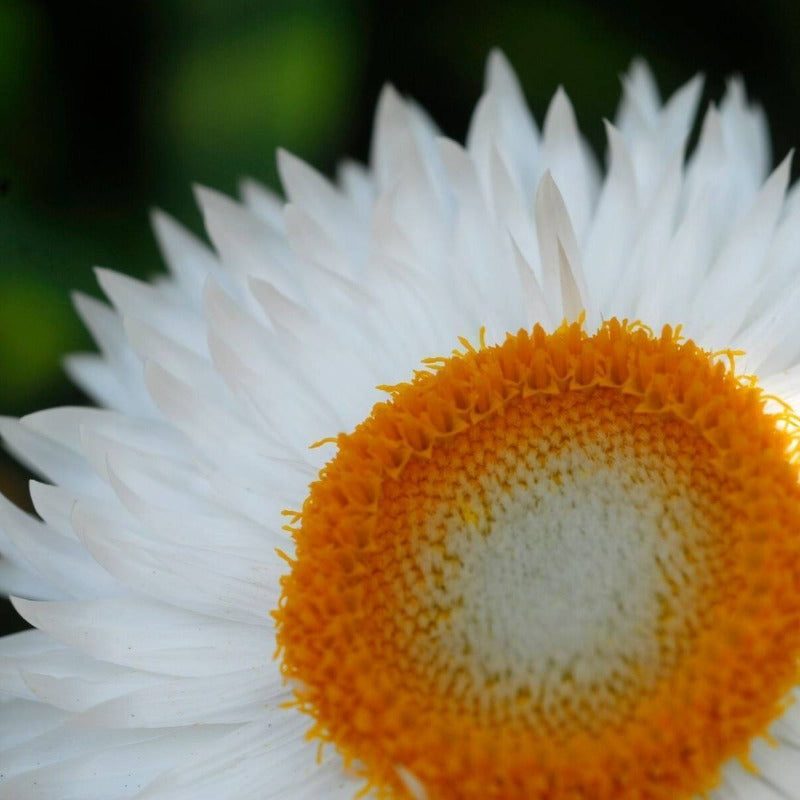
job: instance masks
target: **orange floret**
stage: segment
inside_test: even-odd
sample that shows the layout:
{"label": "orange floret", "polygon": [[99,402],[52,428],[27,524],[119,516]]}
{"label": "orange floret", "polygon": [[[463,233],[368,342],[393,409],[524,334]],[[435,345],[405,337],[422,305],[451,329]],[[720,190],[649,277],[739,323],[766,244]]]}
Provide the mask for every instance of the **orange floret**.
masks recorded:
{"label": "orange floret", "polygon": [[[296,544],[276,617],[283,673],[294,682],[297,706],[317,720],[309,735],[333,744],[379,798],[411,798],[405,775],[412,774],[432,800],[687,800],[714,788],[724,761],[747,757],[750,743],[778,717],[797,678],[800,653],[800,519],[796,430],[790,413],[767,413],[767,399],[753,381],[736,376],[720,354],[708,354],[667,326],[658,338],[643,326],[611,319],[590,336],[579,321],[547,334],[540,326],[508,336],[503,343],[429,360],[411,382],[388,388],[389,395],[354,432],[337,437],[338,453],[323,470],[291,527]],[[635,528],[637,553],[656,554],[641,569],[653,576],[651,627],[644,633],[589,631],[590,657],[571,661],[558,650],[546,660],[547,641],[567,642],[567,634],[546,627],[553,602],[543,594],[541,614],[526,592],[555,580],[547,548],[555,509],[571,509],[584,498],[609,516],[578,543],[604,549],[598,562],[612,567],[618,516],[620,536]],[[497,548],[527,553],[505,588],[495,577],[515,564],[494,560]],[[536,531],[539,511],[551,527]],[[526,579],[531,563],[545,573]],[[520,522],[531,519],[530,542]],[[630,614],[621,585],[621,612]],[[577,546],[565,522],[568,547]],[[626,635],[631,649],[617,652]],[[581,525],[590,513],[576,509]],[[483,592],[468,591],[488,579]]]}

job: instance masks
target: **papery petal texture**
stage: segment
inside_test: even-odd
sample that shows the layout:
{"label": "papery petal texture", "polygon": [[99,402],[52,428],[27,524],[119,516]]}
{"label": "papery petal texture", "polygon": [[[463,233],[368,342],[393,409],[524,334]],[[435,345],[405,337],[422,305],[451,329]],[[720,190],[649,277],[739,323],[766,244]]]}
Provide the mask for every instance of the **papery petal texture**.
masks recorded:
{"label": "papery petal texture", "polygon": [[[678,326],[705,349],[744,351],[744,368],[789,405],[800,405],[800,206],[798,190],[789,188],[789,158],[770,173],[769,137],[763,115],[733,80],[719,105],[704,112],[697,146],[686,152],[702,86],[695,77],[662,104],[648,67],[636,60],[623,80],[623,96],[616,119],[606,123],[608,149],[603,161],[593,154],[581,135],[567,93],[557,89],[539,130],[516,77],[501,53],[494,52],[464,146],[443,137],[425,113],[389,86],[379,100],[369,167],[346,161],[334,183],[288,152],[277,156],[285,200],[250,179],[242,184],[241,202],[201,187],[196,194],[211,245],[204,244],[160,210],[152,222],[169,273],[148,284],[102,269],[97,274],[108,304],[78,294],[74,301],[100,352],[69,356],[69,375],[101,408],[59,408],[0,423],[4,445],[38,476],[30,488],[38,519],[0,498],[0,586],[34,630],[0,639],[0,799],[348,798],[362,788],[331,747],[318,765],[315,744],[304,739],[310,721],[283,705],[292,697],[275,660],[274,610],[293,545],[281,512],[301,507],[310,483],[332,454],[332,444],[310,445],[355,427],[385,395],[378,387],[406,380],[424,358],[449,354],[462,336],[500,342],[508,331],[585,316],[590,328],[611,317]],[[758,747],[751,755],[760,775],[729,764],[713,799],[800,798],[800,715],[794,707],[774,727],[778,748]]]}

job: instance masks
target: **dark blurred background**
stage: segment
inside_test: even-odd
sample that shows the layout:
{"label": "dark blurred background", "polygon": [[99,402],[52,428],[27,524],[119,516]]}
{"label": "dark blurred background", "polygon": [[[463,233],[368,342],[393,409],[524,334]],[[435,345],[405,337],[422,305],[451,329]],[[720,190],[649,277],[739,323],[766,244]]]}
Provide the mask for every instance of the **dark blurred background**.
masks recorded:
{"label": "dark blurred background", "polygon": [[[162,269],[148,226],[148,208],[159,205],[200,233],[202,229],[189,186],[197,181],[233,194],[240,177],[249,175],[275,186],[274,148],[281,144],[329,174],[342,154],[366,159],[374,103],[382,83],[388,80],[426,106],[445,133],[461,140],[481,89],[485,56],[491,47],[500,46],[514,64],[539,123],[559,82],[566,86],[584,131],[599,153],[603,152],[602,116],[613,117],[620,91],[619,77],[635,54],[647,58],[665,95],[699,70],[706,74],[706,99],[719,97],[727,75],[743,73],[750,94],[764,106],[771,121],[774,152],[778,157],[800,142],[800,1],[729,0],[722,15],[718,4],[674,0],[668,3],[574,0],[555,2],[436,2],[366,3],[353,0],[156,0],[130,3],[0,0],[0,413],[17,415],[47,406],[86,402],[65,380],[59,364],[63,353],[92,347],[71,309],[68,293],[73,287],[97,294],[91,267],[101,265],[145,277]],[[0,489],[20,505],[27,505],[26,474],[0,454]],[[18,626],[5,604],[0,607],[0,631]]]}

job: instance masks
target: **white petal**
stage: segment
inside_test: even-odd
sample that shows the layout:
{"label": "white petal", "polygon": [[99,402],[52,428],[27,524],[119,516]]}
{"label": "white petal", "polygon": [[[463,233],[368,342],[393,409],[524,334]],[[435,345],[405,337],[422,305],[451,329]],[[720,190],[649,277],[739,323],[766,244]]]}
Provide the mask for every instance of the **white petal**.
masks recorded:
{"label": "white petal", "polygon": [[2,669],[16,669],[22,682],[30,693],[30,698],[62,710],[72,712],[83,712],[116,697],[147,687],[164,683],[162,676],[121,667],[92,659],[67,648],[49,652],[44,659],[40,653],[33,657],[2,658]]}
{"label": "white petal", "polygon": [[693,294],[692,317],[709,322],[703,331],[703,341],[714,347],[722,347],[731,340],[744,321],[755,294],[754,287],[758,286],[764,262],[782,207],[789,178],[790,162],[788,157],[776,170],[764,186],[748,213],[737,224],[736,229],[715,260],[706,278]]}
{"label": "white petal", "polygon": [[375,197],[375,189],[372,176],[366,167],[354,161],[345,159],[340,165],[338,171],[339,185],[352,202],[354,211],[364,223],[369,219]]}
{"label": "white petal", "polygon": [[266,709],[273,714],[286,713],[279,707],[292,696],[284,686],[277,664],[268,664],[263,667],[210,677],[152,681],[143,688],[134,687],[132,691],[117,690],[112,698],[98,704],[94,704],[76,719],[75,724],[81,727],[118,729],[123,728],[162,728],[196,725],[231,724],[249,722],[263,715]]}
{"label": "white petal", "polygon": [[363,226],[357,224],[360,220],[353,213],[353,208],[347,198],[342,194],[315,170],[307,164],[284,150],[279,149],[277,161],[279,173],[289,202],[299,208],[319,225],[337,246],[351,255],[352,262],[349,268],[343,274],[354,274],[355,266],[362,263],[366,253],[366,239]]}
{"label": "white petal", "polygon": [[213,252],[184,227],[167,214],[157,209],[152,212],[151,222],[162,256],[182,291],[184,298],[196,308],[200,305],[202,288],[209,274],[213,274],[218,281],[225,280],[226,276]]}
{"label": "white petal", "polygon": [[657,120],[661,102],[655,79],[647,63],[642,58],[635,58],[631,64],[628,71],[623,77],[623,94],[616,117],[616,123],[625,138],[630,139],[642,135],[641,129],[651,127]]}
{"label": "white petal", "polygon": [[14,606],[28,622],[59,641],[88,655],[111,663],[168,675],[187,676],[215,675],[258,666],[271,660],[274,647],[263,626],[247,625],[205,617],[140,596],[130,596],[98,601],[28,601],[14,598]]}
{"label": "white petal", "polygon": [[85,357],[78,361],[74,360],[67,362],[71,372],[83,380],[90,392],[95,391],[104,398],[109,397],[116,401],[113,407],[128,413],[151,413],[152,406],[141,384],[141,363],[126,343],[120,318],[104,303],[81,293],[73,293],[73,300],[76,310],[89,330],[108,363],[108,372],[99,369],[95,360]]}
{"label": "white petal", "polygon": [[538,177],[538,159],[539,137],[537,128],[526,106],[521,87],[508,62],[500,51],[494,49],[487,60],[485,93],[477,104],[467,137],[467,148],[477,167],[479,175],[487,197],[491,197],[489,175],[494,152],[499,152],[502,158],[508,165],[521,197],[528,199],[532,198]]}
{"label": "white petal", "polygon": [[303,741],[303,733],[308,724],[300,715],[281,714],[246,725],[202,750],[197,757],[153,781],[137,800],[183,800],[188,792],[194,798],[235,797],[239,800],[265,800],[269,798],[324,798],[332,800],[349,800],[359,788],[357,783],[348,781],[342,772],[339,764],[333,769],[320,768],[315,759],[316,747]]}
{"label": "white petal", "polygon": [[17,554],[15,558],[11,558],[8,542],[3,542],[1,546],[3,550],[3,555],[0,559],[0,595],[23,597],[29,599],[57,599],[60,593],[33,572],[31,567]]}
{"label": "white petal", "polygon": [[377,105],[373,139],[371,147],[370,161],[379,193],[393,188],[403,176],[413,173],[441,203],[444,199],[443,194],[446,190],[440,163],[436,154],[435,141],[439,133],[432,126],[429,119],[412,104],[404,101],[392,86],[386,85],[382,91]]}
{"label": "white petal", "polygon": [[257,216],[262,219],[275,229],[280,230],[283,224],[283,211],[284,203],[283,199],[269,188],[251,178],[246,178],[240,181],[239,188],[243,203]]}
{"label": "white petal", "polygon": [[81,491],[92,491],[96,486],[96,481],[79,455],[66,447],[39,433],[18,420],[6,417],[0,417],[0,432],[5,446],[19,461],[28,466],[31,470],[52,482]]}
{"label": "white petal", "polygon": [[201,317],[192,309],[174,302],[156,287],[112,271],[98,268],[95,273],[102,288],[122,316],[144,321],[159,331],[169,340],[176,342],[194,352],[202,355],[206,352],[204,325]]}
{"label": "white petal", "polygon": [[[4,755],[13,748],[35,739],[52,730],[60,727],[68,717],[67,713],[39,702],[19,699],[0,695],[0,750]],[[0,773],[5,774],[5,760],[4,769],[0,769]]]}
{"label": "white petal", "polygon": [[194,547],[187,551],[185,547],[156,540],[132,520],[126,523],[87,500],[78,503],[73,512],[73,526],[94,559],[122,583],[148,595],[176,606],[223,619],[268,626],[268,610],[276,606],[278,598],[278,581],[284,565],[277,555],[261,563],[252,561],[245,556],[227,552],[218,546],[209,548]]}
{"label": "white petal", "polygon": [[[601,310],[607,315],[615,315],[621,318],[628,318],[653,320],[659,309],[658,303],[663,296],[661,281],[667,280],[663,264],[674,262],[664,257],[672,236],[682,183],[681,159],[677,157],[666,171],[659,187],[642,217],[643,222],[638,231],[613,296],[608,305]],[[653,317],[644,313],[649,310],[648,301],[653,307]]]}
{"label": "white petal", "polygon": [[[563,310],[559,316],[574,318],[582,310],[590,311],[591,307],[581,265],[579,251],[572,222],[559,188],[549,173],[545,173],[537,191],[535,209],[543,277],[543,291],[550,307]],[[589,324],[595,323],[599,320],[590,320]]]}
{"label": "white petal", "polygon": [[226,267],[236,279],[238,286],[245,290],[248,276],[258,276],[274,284],[282,293],[293,299],[302,298],[302,288],[298,281],[285,240],[266,223],[225,196],[209,189],[198,187],[195,192],[202,211],[207,231]]}
{"label": "white petal", "polygon": [[140,403],[136,401],[136,393],[131,394],[115,372],[103,358],[94,354],[71,354],[63,360],[64,369],[70,380],[98,405],[136,414],[142,413],[142,408],[151,405],[143,395]]}
{"label": "white petal", "polygon": [[559,88],[551,102],[545,118],[541,143],[540,174],[549,171],[563,196],[566,207],[573,224],[577,241],[582,242],[586,236],[599,189],[599,175],[597,166],[589,149],[579,132],[573,108],[563,89]]}
{"label": "white petal", "polygon": [[98,565],[77,541],[68,539],[52,531],[44,524],[19,509],[0,494],[0,547],[7,543],[13,547],[12,553],[18,552],[34,574],[40,576],[53,590],[66,597],[97,597],[119,593],[119,586],[112,576]]}
{"label": "white petal", "polygon": [[[149,780],[180,758],[193,754],[202,746],[219,735],[213,727],[184,728],[176,732],[162,730],[154,731],[78,732],[67,729],[55,730],[4,754],[4,779],[0,785],[0,799],[5,800],[51,800],[55,797],[77,800],[114,800],[134,797]],[[24,770],[28,764],[37,764],[36,769]]]}
{"label": "white petal", "polygon": [[608,304],[615,291],[619,275],[624,266],[624,259],[630,248],[637,231],[641,211],[639,194],[630,153],[617,130],[606,122],[606,131],[609,143],[610,161],[607,175],[602,187],[597,207],[584,249],[584,262],[586,266],[586,279],[592,294],[601,306]]}
{"label": "white petal", "polygon": [[639,190],[643,197],[649,199],[663,178],[664,170],[674,158],[682,153],[692,127],[703,84],[700,76],[695,77],[679,88],[662,108],[652,75],[644,62],[635,60],[623,82],[624,89],[623,100],[617,116],[617,124],[624,140],[630,149],[632,161]]}

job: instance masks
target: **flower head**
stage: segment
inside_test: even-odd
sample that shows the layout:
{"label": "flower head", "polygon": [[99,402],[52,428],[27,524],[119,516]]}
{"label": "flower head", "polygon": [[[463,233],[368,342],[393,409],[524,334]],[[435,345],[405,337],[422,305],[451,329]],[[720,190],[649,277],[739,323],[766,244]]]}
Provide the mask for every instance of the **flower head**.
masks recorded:
{"label": "flower head", "polygon": [[800,497],[796,405],[800,396],[800,349],[796,346],[800,206],[787,194],[788,158],[769,176],[766,126],[737,81],[704,117],[697,147],[684,154],[701,86],[693,79],[662,106],[646,66],[632,65],[615,125],[607,124],[608,167],[601,171],[581,137],[567,95],[558,90],[539,133],[508,63],[494,52],[465,148],[439,135],[426,115],[388,88],[380,98],[370,169],[347,162],[334,186],[286,152],[278,156],[287,204],[252,182],[244,183],[242,206],[206,189],[198,192],[213,252],[160,212],[153,220],[171,275],[148,285],[102,270],[97,277],[114,308],[80,296],[76,304],[102,351],[69,359],[70,374],[103,408],[60,408],[1,423],[6,444],[46,480],[30,485],[39,520],[0,503],[0,582],[35,629],[0,640],[0,798],[353,798],[360,790],[378,798],[636,799],[799,797],[800,712],[794,706],[800,658]]}

